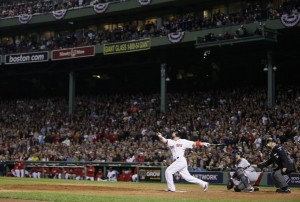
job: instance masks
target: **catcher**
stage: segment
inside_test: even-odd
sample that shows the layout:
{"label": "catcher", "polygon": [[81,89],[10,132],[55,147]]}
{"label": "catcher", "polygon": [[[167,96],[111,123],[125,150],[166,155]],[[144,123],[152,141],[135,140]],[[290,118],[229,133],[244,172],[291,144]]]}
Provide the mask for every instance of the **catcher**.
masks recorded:
{"label": "catcher", "polygon": [[236,162],[237,167],[235,172],[231,173],[231,177],[228,182],[227,185],[227,190],[234,188],[235,193],[236,192],[240,192],[243,190],[249,192],[258,191],[259,189],[251,186],[255,184],[259,177],[259,174],[256,172],[254,167],[250,165],[250,163],[244,158],[242,158],[243,153],[239,151],[234,154],[234,155]]}

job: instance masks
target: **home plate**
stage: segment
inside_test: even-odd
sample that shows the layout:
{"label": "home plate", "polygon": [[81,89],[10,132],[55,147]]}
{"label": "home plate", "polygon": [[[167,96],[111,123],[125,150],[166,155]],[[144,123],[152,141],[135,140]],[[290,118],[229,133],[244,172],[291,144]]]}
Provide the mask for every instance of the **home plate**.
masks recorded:
{"label": "home plate", "polygon": [[173,192],[164,190],[164,192],[175,193],[185,193],[189,191],[179,190],[181,191],[175,191]]}

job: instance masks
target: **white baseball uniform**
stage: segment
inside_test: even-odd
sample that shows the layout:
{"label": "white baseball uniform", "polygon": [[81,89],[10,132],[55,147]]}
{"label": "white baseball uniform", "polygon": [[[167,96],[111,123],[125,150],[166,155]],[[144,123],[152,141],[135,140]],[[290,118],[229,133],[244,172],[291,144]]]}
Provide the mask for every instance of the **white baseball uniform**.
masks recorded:
{"label": "white baseball uniform", "polygon": [[165,175],[169,191],[175,191],[176,189],[174,184],[173,175],[174,173],[179,172],[183,179],[184,179],[188,182],[197,184],[204,188],[207,183],[208,182],[206,182],[195,177],[190,174],[187,168],[187,161],[185,157],[184,158],[185,150],[185,149],[189,148],[193,148],[194,143],[195,142],[184,139],[173,140],[171,139],[167,139],[167,145],[170,149],[173,157],[174,162],[166,169]]}
{"label": "white baseball uniform", "polygon": [[107,174],[108,181],[113,181],[113,182],[117,181],[117,172],[114,170],[109,170]]}

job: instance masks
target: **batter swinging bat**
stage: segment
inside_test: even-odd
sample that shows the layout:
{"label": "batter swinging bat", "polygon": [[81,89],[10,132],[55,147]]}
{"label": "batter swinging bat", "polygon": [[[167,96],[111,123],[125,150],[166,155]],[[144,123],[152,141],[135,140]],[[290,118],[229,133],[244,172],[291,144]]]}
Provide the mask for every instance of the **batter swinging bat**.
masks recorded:
{"label": "batter swinging bat", "polygon": [[210,146],[226,146],[223,144],[210,144]]}

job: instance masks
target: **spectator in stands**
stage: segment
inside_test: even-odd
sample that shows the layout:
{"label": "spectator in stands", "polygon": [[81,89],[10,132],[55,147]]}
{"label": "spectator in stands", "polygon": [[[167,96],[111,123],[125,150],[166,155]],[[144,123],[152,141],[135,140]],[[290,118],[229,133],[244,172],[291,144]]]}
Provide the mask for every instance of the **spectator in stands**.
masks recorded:
{"label": "spectator in stands", "polygon": [[[69,32],[71,31],[55,33],[56,36],[47,37],[39,35],[38,40],[27,36],[4,36],[0,44],[3,53],[9,53],[35,51],[49,50],[73,47],[107,43],[108,42],[127,41],[147,37],[152,37],[165,36],[171,32],[186,31],[191,31],[198,30],[202,28],[212,28],[231,25],[243,24],[261,21],[270,18],[278,18],[285,13],[297,13],[299,8],[295,7],[294,3],[289,3],[276,9],[270,4],[265,6],[249,3],[248,7],[240,9],[240,11],[231,13],[226,15],[220,11],[213,13],[211,18],[203,18],[202,14],[198,13],[196,8],[194,12],[184,13],[180,15],[173,13],[173,17],[169,19],[169,15],[161,16],[163,20],[163,24],[160,28],[155,21],[144,20],[144,25],[138,28],[130,22],[119,22],[126,24],[120,29],[118,28],[110,30],[106,30],[98,29],[98,33],[94,30]],[[70,9],[76,7],[81,7],[101,3],[98,1],[81,0],[63,1],[56,1],[50,1],[42,2],[38,1],[36,4],[27,2],[24,6],[13,3],[12,7],[4,6],[0,7],[1,17],[15,17],[24,12],[28,14],[40,14],[60,9]],[[262,34],[262,27],[261,23],[254,33],[250,33],[242,26],[235,32],[235,39],[253,34]],[[204,38],[208,38],[204,41],[211,41],[232,38],[228,36],[230,35],[211,33]],[[140,22],[144,19],[138,19]],[[266,10],[269,10],[266,15]],[[115,2],[121,2],[117,0]]]}
{"label": "spectator in stands", "polygon": [[237,39],[241,37],[244,37],[248,35],[248,32],[244,25],[241,25],[238,29],[237,31],[236,29],[235,39]]}
{"label": "spectator in stands", "polygon": [[[23,154],[25,160],[58,160],[65,161],[71,157],[72,162],[96,160],[100,162],[115,161],[125,162],[127,158],[126,154],[140,154],[138,148],[143,148],[144,161],[138,162],[143,165],[151,165],[155,160],[162,165],[169,165],[168,152],[162,149],[156,140],[151,138],[151,133],[147,141],[141,141],[141,138],[135,138],[146,125],[158,126],[167,132],[165,123],[174,121],[174,126],[181,125],[187,127],[191,132],[186,134],[190,138],[196,138],[201,140],[225,144],[225,147],[212,148],[211,157],[200,150],[187,154],[187,158],[192,160],[204,170],[208,166],[213,169],[219,169],[230,170],[232,166],[228,158],[233,150],[241,148],[251,163],[257,163],[256,145],[261,139],[260,150],[265,154],[265,133],[288,143],[287,147],[295,163],[299,162],[300,149],[292,149],[298,144],[295,139],[299,136],[299,103],[283,89],[278,90],[278,100],[277,109],[266,109],[261,100],[266,92],[260,89],[251,92],[246,89],[235,89],[231,91],[224,91],[222,95],[218,95],[215,91],[193,93],[192,99],[188,94],[170,94],[169,100],[172,105],[169,109],[170,113],[163,116],[153,112],[159,108],[159,103],[151,100],[159,100],[159,96],[151,95],[134,95],[129,100],[127,96],[118,96],[84,97],[77,97],[76,111],[73,118],[69,117],[65,108],[67,101],[62,98],[56,98],[6,101],[1,98],[0,103],[1,109],[6,109],[1,115],[0,124],[1,128],[0,135],[2,143],[0,147],[0,157],[5,150],[5,160],[16,160],[15,151]],[[116,142],[109,139],[110,131],[123,131],[124,112],[133,118],[128,123],[127,134]],[[139,100],[140,96],[139,108],[140,112],[131,112],[127,105],[117,104],[116,100],[122,100],[123,104],[131,100]],[[99,117],[91,119],[90,116],[85,116],[86,112],[93,109],[99,109],[96,113]],[[45,142],[41,145],[38,139],[42,133],[45,137]],[[69,137],[70,146],[62,143],[65,137]],[[97,140],[88,141],[89,134],[95,135]],[[112,110],[115,114],[113,120],[106,112]],[[25,124],[21,120],[29,116],[33,117]],[[100,129],[91,134],[92,129],[91,124]],[[225,165],[221,165],[220,159],[224,160]],[[216,111],[218,111],[218,121],[216,121]],[[227,119],[231,127],[227,129]],[[230,108],[230,113],[223,109]],[[115,123],[122,125],[119,129]],[[43,111],[45,116],[37,112]],[[85,142],[84,134],[88,134]],[[212,102],[215,109],[211,110]],[[147,119],[142,118],[147,113]],[[192,122],[192,127],[186,124]],[[296,94],[300,91],[295,88]],[[201,107],[188,107],[192,105]],[[175,111],[177,115],[171,116]],[[266,129],[273,127],[270,131]],[[205,124],[209,122],[209,127]],[[104,132],[107,127],[108,132]],[[24,137],[25,141],[19,137]],[[252,120],[248,121],[250,116]]]}
{"label": "spectator in stands", "polygon": [[188,171],[191,172],[200,172],[203,170],[199,167],[198,167],[196,163],[193,164],[188,167]]}
{"label": "spectator in stands", "polygon": [[293,139],[294,139],[295,144],[300,144],[300,132],[296,132],[298,133],[295,135]]}

